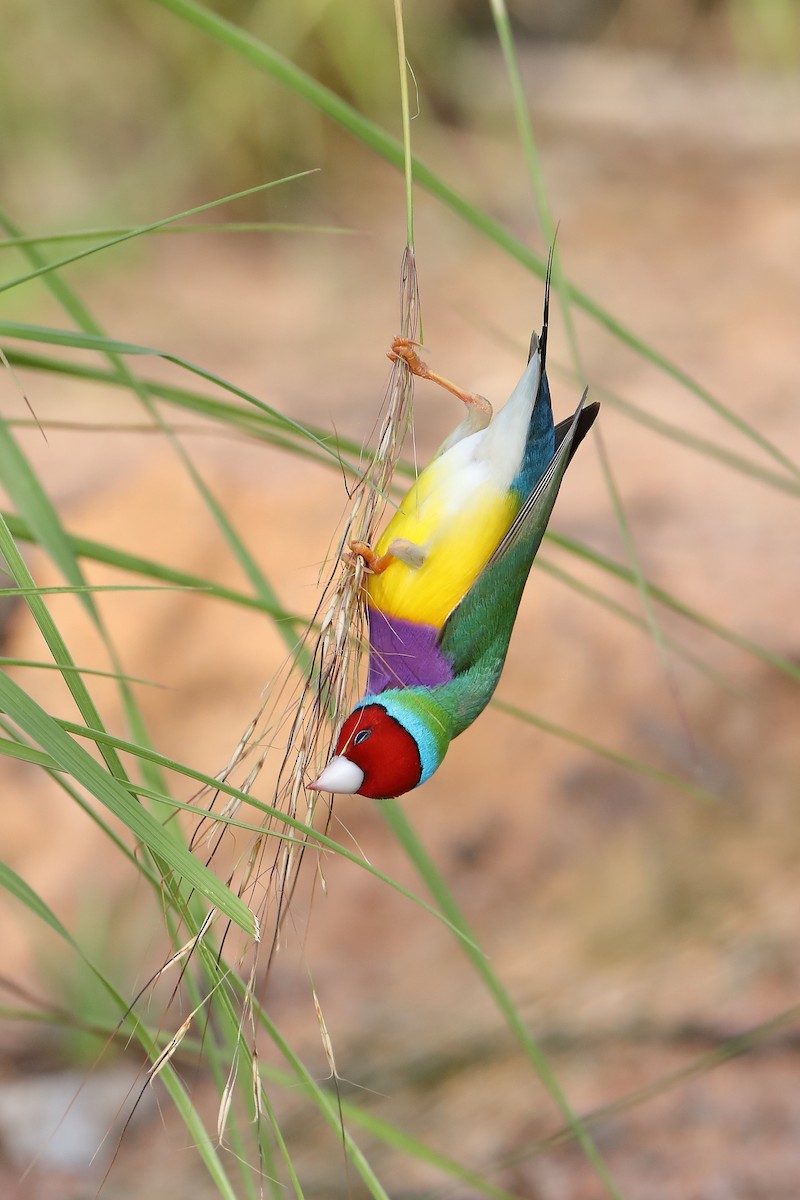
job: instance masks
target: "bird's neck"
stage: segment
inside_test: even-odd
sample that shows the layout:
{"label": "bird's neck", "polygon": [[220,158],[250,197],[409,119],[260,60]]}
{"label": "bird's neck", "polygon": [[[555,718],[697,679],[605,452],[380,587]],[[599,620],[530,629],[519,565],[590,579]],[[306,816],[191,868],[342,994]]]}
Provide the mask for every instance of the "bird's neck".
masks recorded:
{"label": "bird's neck", "polygon": [[361,704],[373,703],[380,705],[411,734],[418,746],[421,764],[420,784],[430,777],[442,762],[450,742],[456,731],[452,713],[445,701],[439,694],[443,688],[412,687],[414,688],[388,689],[374,696],[365,697]]}

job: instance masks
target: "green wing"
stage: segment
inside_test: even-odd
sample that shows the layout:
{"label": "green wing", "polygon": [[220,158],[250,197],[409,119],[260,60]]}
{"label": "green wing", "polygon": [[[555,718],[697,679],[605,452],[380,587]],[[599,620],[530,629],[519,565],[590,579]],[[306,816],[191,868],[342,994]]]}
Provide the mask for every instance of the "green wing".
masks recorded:
{"label": "green wing", "polygon": [[481,706],[488,701],[496,685],[506,654],[523,589],[552,512],[565,471],[578,446],[596,418],[600,406],[594,403],[585,407],[587,392],[584,393],[574,415],[556,427],[556,448],[553,459],[533,491],[526,499],[510,528],[469,590],[447,618],[439,636],[439,646],[451,662],[456,676],[469,672],[474,686],[482,692],[489,689]]}

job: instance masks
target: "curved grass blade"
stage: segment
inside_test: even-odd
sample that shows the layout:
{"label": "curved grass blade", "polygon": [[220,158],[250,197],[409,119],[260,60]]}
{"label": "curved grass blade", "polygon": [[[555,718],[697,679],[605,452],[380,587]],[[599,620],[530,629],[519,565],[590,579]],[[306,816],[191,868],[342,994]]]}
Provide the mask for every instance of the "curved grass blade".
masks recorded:
{"label": "curved grass blade", "polygon": [[[97,677],[117,680],[121,677],[115,672],[73,665],[51,663],[35,659],[26,659],[4,656],[0,656],[0,667],[14,667],[63,672],[72,670],[81,675],[89,675]],[[154,688],[162,688],[166,686],[156,681],[136,676],[124,675],[125,683],[133,683]]]}
{"label": "curved grass blade", "polygon": [[[111,366],[137,397],[146,410],[162,428],[233,553],[256,591],[269,603],[277,603],[277,597],[258,565],[195,467],[193,461],[152,402],[146,390],[129,370],[121,356],[105,351]],[[56,275],[48,274],[47,284],[52,292],[85,333],[95,336],[103,336],[103,331],[80,300]],[[147,735],[139,711],[132,698],[123,688],[123,697],[129,719],[142,738]],[[291,651],[295,649],[295,643],[292,632],[278,626],[278,631]],[[216,201],[181,215],[190,215],[221,203]],[[39,258],[32,249],[27,249],[26,254],[36,264]],[[47,265],[35,265],[33,275],[44,273]],[[154,224],[155,229],[179,218],[175,217]],[[14,233],[19,233],[5,217],[6,228]],[[254,190],[264,190],[264,184]],[[92,251],[103,248],[103,244]],[[115,239],[109,241],[115,245]]]}
{"label": "curved grass blade", "polygon": [[376,1200],[390,1200],[365,1156],[341,1120],[338,1102],[316,1080],[280,1033],[263,1008],[258,1006],[257,1017],[276,1048],[282,1055],[294,1073],[298,1083],[312,1098],[322,1115],[333,1131],[342,1140],[347,1156],[347,1162],[352,1163],[359,1174],[368,1192]]}
{"label": "curved grass blade", "polygon": [[[298,616],[259,600],[253,600],[232,589],[226,589],[185,572],[179,572],[138,556],[128,555],[88,539],[72,537],[71,541],[76,553],[107,563],[182,585],[205,587],[216,596],[269,612],[280,619],[297,621],[302,620]],[[800,668],[789,659],[732,630],[688,605],[649,580],[645,581],[649,594],[654,599],[725,641],[737,646],[793,678],[800,681]],[[613,576],[635,585],[637,581],[632,571],[604,555],[552,531],[547,531],[546,538],[552,543],[563,547],[576,556],[590,561]],[[36,540],[36,535],[29,525],[8,514],[6,518],[15,535],[24,540]],[[341,460],[319,439],[315,439],[328,455],[328,460],[339,469]],[[141,347],[130,347],[130,353],[144,353]],[[98,348],[98,339],[87,338],[94,348]],[[409,474],[414,469],[406,463],[403,470]],[[25,326],[28,333],[32,327]],[[116,343],[120,348],[126,344]]]}
{"label": "curved grass blade", "polygon": [[[116,239],[137,237],[142,233],[161,235],[223,233],[287,233],[343,235],[355,235],[359,231],[348,227],[282,222],[251,222],[224,222],[190,223],[178,226],[168,226],[146,229],[140,226],[132,226],[78,230],[47,234],[8,236],[0,239],[0,250],[87,241],[116,244]],[[97,249],[104,248],[98,244]]]}
{"label": "curved grass blade", "polygon": [[[280,179],[267,182],[195,207],[184,212],[130,229],[88,248],[51,262],[41,264],[34,269],[0,284],[0,293],[50,273],[100,252],[140,236],[155,232],[186,217],[192,216],[269,189],[311,175],[314,171],[303,171]],[[31,244],[27,243],[23,248],[31,249]]]}
{"label": "curved grass blade", "polygon": [[464,1166],[454,1159],[437,1151],[430,1146],[351,1101],[342,1099],[342,1109],[347,1118],[372,1136],[417,1161],[432,1167],[452,1179],[464,1184],[492,1200],[521,1200],[519,1193],[512,1193],[492,1183],[479,1172]]}
{"label": "curved grass blade", "polygon": [[10,739],[0,738],[0,755],[26,762],[52,772],[60,770],[59,764],[48,754],[31,746]]}
{"label": "curved grass blade", "polygon": [[[541,571],[562,583],[573,591],[610,612],[635,628],[645,633],[649,633],[649,626],[646,621],[631,609],[617,602],[598,589],[594,588],[567,572],[539,554],[536,559],[535,569]],[[670,651],[720,686],[733,694],[743,695],[741,689],[704,660],[689,650],[674,638],[665,634],[665,644],[669,647]]]}
{"label": "curved grass blade", "polygon": [[[580,387],[584,389],[587,383],[558,252],[555,243],[556,228],[548,199],[530,114],[523,88],[512,31],[505,0],[490,0],[493,15],[511,89],[518,131],[535,199],[540,224],[547,242],[550,246],[555,288],[561,307],[569,345]],[[611,462],[611,458],[600,423],[596,428],[593,440],[597,451],[604,482],[618,529],[635,579],[646,621],[661,661],[663,671],[676,708],[683,720],[689,744],[693,744],[668,652],[666,641],[648,591],[643,568]]]}
{"label": "curved grass blade", "polygon": [[51,756],[37,749],[18,732],[6,718],[0,716],[0,725],[11,737],[2,741],[8,743],[7,755],[27,761],[44,769],[52,779],[104,834],[121,854],[158,893],[160,900],[162,881],[142,855],[137,855],[126,843],[120,835],[88,801],[80,789],[72,786],[68,776]]}
{"label": "curved grass blade", "polygon": [[207,370],[177,356],[155,349],[120,341],[97,334],[63,330],[10,321],[0,320],[0,338],[8,337],[73,348],[94,350],[107,355],[157,357],[173,364],[212,383],[249,404],[267,416],[279,422],[313,443],[339,466],[339,456],[326,439],[315,435],[306,427],[280,413],[272,407],[252,394]]}
{"label": "curved grass blade", "polygon": [[[777,669],[794,680],[800,683],[800,665],[780,654],[731,629],[682,601],[647,578],[646,585],[652,599],[728,643],[748,652],[763,662]],[[577,557],[590,562],[613,576],[635,586],[637,581],[630,568],[626,567],[598,551],[592,549],[564,535],[551,532],[547,535],[553,544],[560,546]]]}
{"label": "curved grass blade", "polygon": [[[667,439],[707,458],[714,459],[735,471],[793,496],[800,496],[800,483],[767,468],[749,458],[733,452],[722,446],[687,429],[666,420],[625,399],[617,393],[607,388],[592,384],[592,395],[621,412],[631,420]],[[574,373],[565,371],[563,375],[576,379]]]}
{"label": "curved grass blade", "polygon": [[[588,1126],[596,1128],[628,1111],[662,1095],[673,1088],[689,1082],[734,1059],[750,1052],[769,1039],[800,1021],[800,1004],[797,1004],[725,1041],[720,1045],[678,1068],[608,1104],[583,1114],[583,1121]],[[509,1165],[537,1157],[571,1141],[572,1131],[564,1127],[520,1153],[503,1161]]]}
{"label": "curved grass blade", "polygon": [[[124,673],[113,642],[108,633],[92,598],[87,597],[87,610],[107,650],[112,665],[118,676],[118,687],[122,704],[129,726],[142,742],[148,738],[145,724],[134,695],[124,678]],[[91,319],[83,306],[57,272],[52,271],[45,274],[43,279],[44,285],[64,310],[82,327],[94,327]],[[54,547],[59,551],[62,564],[65,560],[74,573],[81,574],[76,558],[70,562],[71,547],[65,538],[56,511],[51,508],[51,524],[57,526],[58,538],[54,544],[42,543],[43,548],[51,552]],[[30,246],[22,249],[23,255],[37,271],[47,266],[36,247]],[[17,236],[22,232],[1,209],[0,222],[8,235]],[[67,578],[74,582],[74,574],[66,574]],[[44,508],[50,504],[44,495]],[[58,556],[53,560],[60,563]],[[111,358],[112,367],[116,365]]]}
{"label": "curved grass blade", "polygon": [[[166,829],[130,797],[120,781],[127,781],[126,773],[113,745],[109,743],[99,744],[98,748],[109,770],[109,774],[64,732],[59,725],[7,676],[0,672],[0,686],[15,699],[15,708],[0,704],[2,709],[67,771],[72,755],[81,774],[72,772],[75,778],[124,821],[134,834],[155,853],[162,856],[162,872],[167,880],[171,870],[176,870],[193,885],[192,875],[200,868],[202,885],[196,885],[199,892],[208,897],[209,888],[223,899],[223,910],[249,933],[254,934],[257,925],[248,908],[195,859],[176,837],[173,829]],[[42,598],[34,590],[25,600],[57,664],[75,668],[68,650]],[[63,677],[87,726],[101,733],[105,727],[81,676],[73,670],[66,670]],[[7,525],[0,518],[0,551],[12,576],[24,588],[35,589],[34,581],[11,536]],[[40,738],[31,726],[31,721],[38,730],[55,737],[60,754]],[[172,853],[162,855],[164,845],[171,847]],[[102,789],[99,794],[91,783]]]}
{"label": "curved grass blade", "polygon": [[[261,40],[194,0],[153,0],[228,48],[317,108],[362,143],[396,167],[403,168],[404,153],[402,144],[336,94]],[[719,400],[667,357],[648,344],[574,284],[565,281],[565,290],[571,302],[629,348],[687,390],[771,457],[795,478],[800,478],[800,467],[757,429]],[[415,181],[522,265],[543,280],[546,268],[545,260],[530,251],[514,234],[478,208],[416,157],[412,160]]]}
{"label": "curved grass blade", "polygon": [[[230,425],[250,437],[260,439],[338,470],[344,470],[354,478],[360,477],[364,467],[358,462],[364,448],[360,443],[337,434],[334,440],[328,430],[306,423],[299,425],[274,409],[267,411],[215,398],[194,390],[161,383],[148,379],[139,379],[139,383],[151,396],[188,411]],[[129,387],[117,372],[53,357],[9,350],[7,354],[8,361],[16,368],[55,372],[66,377],[120,387]],[[44,428],[74,428],[89,432],[110,429],[107,425],[72,425],[68,423],[46,422]],[[400,462],[397,470],[410,477],[414,474],[411,464]],[[8,426],[29,424],[25,419],[7,420]],[[137,426],[135,431],[156,430],[157,426]],[[130,428],[118,425],[113,427],[127,432]],[[344,458],[343,453],[352,456],[350,460]]]}
{"label": "curved grass blade", "polygon": [[659,768],[598,743],[584,735],[560,725],[495,696],[491,702],[493,707],[504,713],[591,753],[616,765],[625,768],[704,802],[716,802],[719,798],[716,794],[664,769]]}
{"label": "curved grass blade", "polygon": [[[5,522],[0,518],[0,552],[10,573],[22,590],[29,609],[57,665],[66,667],[63,678],[84,720],[92,727],[103,728],[103,722],[81,675],[74,670],[75,664],[45,603],[38,590]],[[52,546],[71,577],[83,584],[83,577],[56,517],[38,481],[0,421],[0,462],[10,466],[14,474],[8,486],[12,495],[16,494],[31,515],[32,532],[37,542],[45,548]],[[102,754],[111,772],[119,778],[125,778],[124,768],[112,747],[106,747]],[[80,597],[92,617],[97,615],[91,595],[84,594]]]}
{"label": "curved grass blade", "polygon": [[189,884],[251,937],[257,936],[257,928],[252,914],[245,904],[179,842],[134,799],[118,779],[105,769],[62,728],[60,724],[43,709],[4,673],[0,672],[0,707],[61,769],[66,771],[121,820],[138,840],[147,846]]}
{"label": "curved grass blade", "polygon": [[[307,823],[257,799],[252,795],[215,776],[211,776],[194,768],[163,755],[149,748],[83,725],[62,719],[58,723],[66,733],[89,739],[93,742],[110,745],[139,759],[152,762],[162,768],[198,782],[205,788],[226,794],[297,832],[302,838],[312,841],[320,848],[337,854],[395,890],[444,924],[457,936],[462,935],[433,907],[361,856]],[[185,810],[212,820],[251,830],[250,824],[178,801],[165,791],[155,796],[167,806],[180,810]],[[133,794],[148,793],[147,789],[130,784]],[[269,835],[284,840],[291,840],[291,836],[270,831]]]}
{"label": "curved grass blade", "polygon": [[394,800],[378,801],[382,815],[441,910],[452,924],[463,933],[462,944],[473,966],[522,1049],[532,1064],[542,1083],[607,1192],[615,1200],[623,1200],[593,1140],[572,1108],[543,1052],[524,1024],[512,999],[493,970],[486,955],[477,945],[470,929],[445,881],[420,842],[401,805]]}
{"label": "curved grass blade", "polygon": [[[271,604],[262,598],[222,586],[209,579],[176,569],[168,565],[89,539],[67,534],[70,544],[78,557],[170,583],[191,590],[201,591],[210,597],[266,613],[276,620],[306,627],[307,619],[304,615],[292,613],[278,605]],[[28,523],[16,514],[0,513],[0,517],[16,540],[38,544],[38,539]],[[74,669],[74,664],[70,662],[66,668]],[[32,588],[33,595],[39,590]]]}
{"label": "curved grass blade", "polygon": [[[24,905],[73,949],[100,983],[122,1014],[122,1027],[127,1030],[126,1039],[134,1034],[149,1054],[154,1044],[151,1034],[134,1015],[104,975],[90,960],[66,928],[43,900],[20,876],[4,863],[0,862],[0,886]],[[167,1064],[159,1076],[183,1120],[221,1197],[225,1200],[238,1200],[220,1160],[217,1148],[209,1138],[198,1112],[171,1065]]]}

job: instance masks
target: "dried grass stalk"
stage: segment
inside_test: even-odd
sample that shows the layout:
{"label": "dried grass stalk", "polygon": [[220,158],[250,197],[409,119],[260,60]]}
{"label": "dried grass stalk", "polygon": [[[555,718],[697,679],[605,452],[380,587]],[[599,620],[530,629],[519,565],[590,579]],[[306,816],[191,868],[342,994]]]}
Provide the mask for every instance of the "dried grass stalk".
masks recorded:
{"label": "dried grass stalk", "polygon": [[[339,730],[354,701],[366,633],[363,558],[346,553],[351,541],[373,544],[381,524],[397,461],[410,423],[414,379],[404,362],[395,360],[376,432],[375,446],[350,494],[350,509],[333,544],[334,551],[317,609],[292,658],[265,688],[259,710],[250,721],[228,763],[216,778],[232,785],[247,767],[239,791],[250,796],[270,756],[282,756],[271,776],[276,780],[269,802],[272,811],[261,819],[259,829],[226,872],[228,884],[247,902],[257,919],[260,935],[238,954],[238,968],[247,970],[248,979],[238,1025],[239,1048],[256,1064],[256,995],[265,987],[305,854],[309,848],[308,838],[283,817],[312,826],[323,803],[326,828],[332,812],[316,792],[307,791],[306,781],[315,777],[328,759]],[[195,828],[189,845],[211,865],[231,838],[231,828],[217,816],[233,817],[244,800],[208,789],[196,799],[206,799],[206,814]],[[416,339],[419,331],[419,299],[413,251],[406,246],[401,271],[401,336]],[[235,1061],[222,1097],[217,1134],[222,1139],[231,1104],[237,1071]],[[188,1029],[186,1021],[155,1064],[158,1070],[169,1060]],[[197,935],[170,959],[169,966],[182,959],[185,971],[200,939]],[[255,1065],[252,1069],[255,1118],[261,1110],[261,1085]],[[215,923],[216,913],[208,913],[200,937]],[[323,1040],[331,1064],[333,1051],[327,1030]],[[220,942],[225,943],[232,931],[227,927]],[[221,976],[230,970],[220,961]]]}

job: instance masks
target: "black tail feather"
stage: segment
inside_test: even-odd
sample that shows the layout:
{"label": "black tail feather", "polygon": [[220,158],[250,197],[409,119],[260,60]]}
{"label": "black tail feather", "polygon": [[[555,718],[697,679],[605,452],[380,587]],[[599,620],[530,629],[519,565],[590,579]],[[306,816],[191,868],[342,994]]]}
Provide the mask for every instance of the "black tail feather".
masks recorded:
{"label": "black tail feather", "polygon": [[541,360],[541,373],[545,374],[549,319],[550,293],[555,241],[552,242],[549,251],[546,273],[542,325],[539,341]]}
{"label": "black tail feather", "polygon": [[555,244],[555,239],[549,249],[545,280],[545,287],[541,333],[533,332],[531,338],[528,359],[528,362],[539,349],[541,354],[541,370],[543,375],[545,371],[548,331],[551,281]]}
{"label": "black tail feather", "polygon": [[[584,407],[579,416],[569,456],[568,463],[572,458],[579,445],[592,426],[598,414],[600,407],[599,402],[593,402]],[[555,441],[555,451],[557,451],[564,437],[572,424],[573,417],[568,417],[557,424],[554,431]]]}
{"label": "black tail feather", "polygon": [[[528,362],[539,349],[541,356],[541,378],[546,388],[547,382],[545,377],[551,283],[555,246],[555,236],[549,250],[546,270],[542,325],[540,334],[532,333]],[[579,416],[569,454],[568,464],[571,461],[578,447],[591,428],[598,414],[600,406],[597,401],[584,406]],[[574,418],[571,416],[558,423],[554,430],[554,453],[557,451],[567,432],[571,428]],[[583,393],[582,404],[586,398],[586,392]]]}

